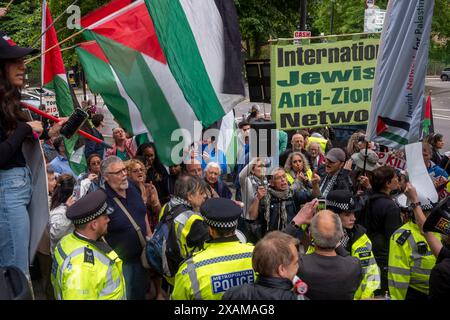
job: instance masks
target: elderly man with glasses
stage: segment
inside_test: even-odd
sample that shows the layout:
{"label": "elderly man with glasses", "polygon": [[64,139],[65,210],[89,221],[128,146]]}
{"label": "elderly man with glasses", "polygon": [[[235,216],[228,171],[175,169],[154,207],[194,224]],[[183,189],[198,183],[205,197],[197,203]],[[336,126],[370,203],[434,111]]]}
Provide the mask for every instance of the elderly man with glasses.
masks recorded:
{"label": "elderly man with glasses", "polygon": [[102,161],[100,169],[105,182],[105,189],[107,196],[108,205],[114,209],[112,213],[109,217],[108,233],[105,237],[106,242],[113,248],[123,262],[123,274],[125,279],[127,300],[143,300],[149,287],[149,280],[146,269],[142,266],[140,258],[143,249],[140,238],[144,239],[147,232],[145,223],[146,207],[137,186],[132,181],[128,179],[127,170],[122,160],[116,156],[111,156]]}

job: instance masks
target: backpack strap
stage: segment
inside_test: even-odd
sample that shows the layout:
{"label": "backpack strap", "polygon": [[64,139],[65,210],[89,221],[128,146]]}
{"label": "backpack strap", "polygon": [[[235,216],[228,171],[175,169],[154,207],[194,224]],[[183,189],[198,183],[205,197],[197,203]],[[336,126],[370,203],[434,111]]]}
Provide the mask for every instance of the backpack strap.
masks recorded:
{"label": "backpack strap", "polygon": [[133,226],[139,238],[139,240],[143,248],[145,248],[146,242],[144,237],[140,228],[131,215],[124,205],[123,205],[117,197],[114,197],[114,200],[116,203],[126,215]]}

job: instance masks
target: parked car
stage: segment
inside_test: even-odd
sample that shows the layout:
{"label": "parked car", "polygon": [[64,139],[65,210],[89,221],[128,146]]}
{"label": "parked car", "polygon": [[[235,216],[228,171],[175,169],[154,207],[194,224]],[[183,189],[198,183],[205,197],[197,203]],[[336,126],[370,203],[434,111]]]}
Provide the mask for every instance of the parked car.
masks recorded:
{"label": "parked car", "polygon": [[441,76],[440,77],[442,81],[449,81],[450,79],[450,67],[446,67],[448,68],[444,68],[442,72],[441,71]]}
{"label": "parked car", "polygon": [[33,106],[33,107],[40,108],[40,97],[39,95],[23,92],[21,94],[21,101],[29,104]]}
{"label": "parked car", "polygon": [[[39,95],[36,95],[28,93],[22,92],[21,95],[21,102],[27,103],[28,104],[34,107],[39,109],[43,109],[43,107],[40,107],[41,103],[40,104],[40,99]],[[31,116],[34,120],[40,120],[39,116],[36,114],[32,112],[30,112]]]}
{"label": "parked car", "polygon": [[40,96],[41,93],[41,91],[43,96],[54,96],[55,94],[54,92],[50,90],[45,88],[35,87],[29,87],[25,89],[25,92],[28,93],[35,95]]}

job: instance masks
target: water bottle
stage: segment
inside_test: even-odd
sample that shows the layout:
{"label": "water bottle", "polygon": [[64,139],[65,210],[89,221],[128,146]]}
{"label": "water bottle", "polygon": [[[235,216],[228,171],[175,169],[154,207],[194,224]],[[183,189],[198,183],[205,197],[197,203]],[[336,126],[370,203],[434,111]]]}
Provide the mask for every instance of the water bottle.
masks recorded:
{"label": "water bottle", "polygon": [[385,294],[384,298],[386,299],[384,300],[391,300],[391,298],[388,291],[386,291]]}

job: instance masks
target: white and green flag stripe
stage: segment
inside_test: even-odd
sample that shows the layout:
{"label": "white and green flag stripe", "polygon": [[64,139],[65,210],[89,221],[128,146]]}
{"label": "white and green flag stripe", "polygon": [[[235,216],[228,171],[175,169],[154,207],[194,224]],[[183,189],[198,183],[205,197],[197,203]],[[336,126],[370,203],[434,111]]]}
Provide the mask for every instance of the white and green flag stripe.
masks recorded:
{"label": "white and green flag stripe", "polygon": [[104,55],[101,49],[94,40],[89,42],[81,43],[76,49],[77,54],[83,67],[90,89],[93,93],[97,93],[101,95],[105,104],[113,115],[116,121],[128,132],[134,135],[138,135],[148,131],[142,120],[141,115],[134,102],[128,95],[118,77]]}
{"label": "white and green flag stripe", "polygon": [[[73,102],[59,45],[42,56],[41,71],[42,81],[42,85],[47,88],[54,90],[56,98],[56,102],[60,116],[65,117],[70,116],[74,110]],[[76,175],[86,170],[86,161],[84,155],[84,146],[79,147],[79,149],[75,150],[79,136],[75,135],[70,139],[64,139],[64,142],[70,166]],[[42,31],[47,30],[42,38],[42,51],[45,52],[48,48],[52,47],[58,43],[54,26],[46,30],[53,22],[46,0],[43,0]]]}
{"label": "white and green flag stripe", "polygon": [[[179,162],[184,148],[193,141],[199,141],[202,127],[207,127],[224,116],[243,96],[243,88],[240,70],[240,36],[236,25],[238,44],[238,59],[233,59],[233,54],[227,54],[227,43],[230,43],[230,35],[224,36],[225,28],[229,27],[221,20],[222,14],[215,5],[216,1],[208,0],[189,8],[194,9],[209,8],[196,14],[192,12],[187,15],[179,2],[174,8],[181,16],[171,16],[173,20],[171,25],[167,25],[169,19],[162,23],[154,22],[143,0],[138,0],[87,27],[84,35],[86,39],[95,40],[105,58],[95,60],[83,58],[82,48],[77,50],[86,71],[89,63],[98,63],[103,65],[101,71],[91,67],[93,80],[88,80],[92,89],[103,96],[106,103],[116,118],[126,129],[135,134],[140,133],[135,130],[135,121],[142,122],[155,141],[161,161],[168,165]],[[159,40],[176,35],[170,29],[174,27],[176,31],[185,30],[183,39],[174,38],[173,46]],[[114,98],[126,96],[127,103],[109,100],[106,96],[112,92],[112,88],[121,90],[120,95],[114,93]],[[140,117],[133,120],[130,105],[134,105]],[[231,81],[230,70],[237,70],[237,80]],[[211,32],[198,33],[203,29],[205,31],[214,26]],[[167,4],[170,9],[171,4],[162,0],[160,5]],[[108,86],[100,78],[107,77]],[[202,15],[209,12],[209,21]],[[216,51],[206,49],[212,44]],[[111,73],[115,78],[115,85],[112,80]]]}

